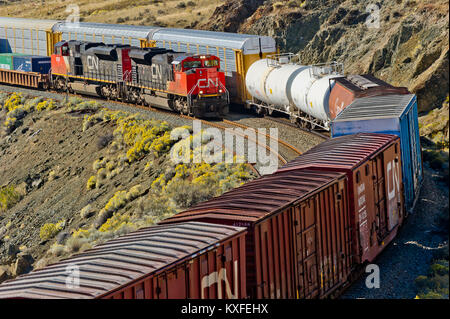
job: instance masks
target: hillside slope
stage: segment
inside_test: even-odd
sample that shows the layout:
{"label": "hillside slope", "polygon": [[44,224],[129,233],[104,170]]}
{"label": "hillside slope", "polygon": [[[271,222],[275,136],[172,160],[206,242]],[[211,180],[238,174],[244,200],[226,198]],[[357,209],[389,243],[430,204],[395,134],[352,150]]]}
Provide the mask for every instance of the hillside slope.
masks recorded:
{"label": "hillside slope", "polygon": [[15,1],[8,0],[4,1],[0,1],[0,16],[47,19],[66,19],[68,15],[74,13],[74,11],[66,11],[70,5],[76,4],[79,8],[79,13],[82,21],[89,22],[112,23],[122,23],[134,25],[147,25],[167,27],[175,27],[182,28],[195,26],[199,22],[209,18],[216,7],[224,2],[223,0],[109,0],[100,0],[96,1],[82,0],[13,0]]}
{"label": "hillside slope", "polygon": [[[151,225],[179,211],[238,186],[255,176],[246,164],[173,163],[171,155],[172,149],[184,141],[171,140],[171,131],[190,127],[177,128],[166,122],[150,118],[142,114],[130,114],[128,109],[114,111],[105,108],[93,101],[87,101],[76,98],[53,100],[47,97],[34,97],[19,93],[0,93],[0,282],[6,279],[88,248],[105,240],[144,226]],[[209,141],[206,135],[197,134],[192,138],[202,138],[204,149]]]}

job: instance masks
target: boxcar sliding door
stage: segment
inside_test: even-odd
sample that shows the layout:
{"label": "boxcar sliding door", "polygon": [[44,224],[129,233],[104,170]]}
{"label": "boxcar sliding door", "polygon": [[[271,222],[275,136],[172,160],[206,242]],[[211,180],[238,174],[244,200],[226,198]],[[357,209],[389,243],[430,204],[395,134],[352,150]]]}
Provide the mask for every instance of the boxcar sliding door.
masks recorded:
{"label": "boxcar sliding door", "polygon": [[313,198],[301,203],[295,210],[296,211],[294,225],[296,230],[297,266],[298,289],[297,294],[299,298],[313,298],[320,294],[318,290],[319,286],[317,269],[316,228],[316,206],[315,199]]}

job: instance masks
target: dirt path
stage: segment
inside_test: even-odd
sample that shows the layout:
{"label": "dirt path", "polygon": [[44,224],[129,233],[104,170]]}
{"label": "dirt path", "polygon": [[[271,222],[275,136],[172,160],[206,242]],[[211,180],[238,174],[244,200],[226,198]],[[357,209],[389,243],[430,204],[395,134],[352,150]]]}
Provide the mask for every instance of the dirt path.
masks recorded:
{"label": "dirt path", "polygon": [[438,181],[439,177],[438,173],[429,168],[425,168],[425,179],[414,214],[410,215],[394,241],[382,254],[376,262],[380,269],[380,289],[368,289],[365,284],[366,276],[365,274],[345,292],[342,298],[346,299],[350,298],[401,299],[405,298],[409,299],[415,297],[417,292],[414,280],[420,275],[427,274],[433,253],[444,245],[449,240],[434,231],[435,218],[442,210],[448,208],[448,186]]}

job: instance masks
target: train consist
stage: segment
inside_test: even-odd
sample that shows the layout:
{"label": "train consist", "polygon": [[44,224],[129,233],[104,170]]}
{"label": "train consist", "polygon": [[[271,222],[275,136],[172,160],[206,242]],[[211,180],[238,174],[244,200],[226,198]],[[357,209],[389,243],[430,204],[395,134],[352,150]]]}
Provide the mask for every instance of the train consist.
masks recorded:
{"label": "train consist", "polygon": [[[423,176],[416,97],[405,88],[392,86],[370,75],[344,75],[343,66],[337,63],[307,66],[297,62],[292,54],[277,54],[273,38],[202,31],[84,23],[74,24],[52,21],[0,18],[0,47],[11,53],[0,57],[0,82],[91,94],[107,98],[152,105],[196,116],[223,116],[228,110],[228,102],[235,102],[260,114],[284,113],[301,126],[331,131],[331,139],[315,147],[279,169],[276,173],[259,178],[227,193],[162,221],[158,226],[147,228],[116,239],[56,264],[20,277],[0,285],[0,298],[321,298],[336,297],[356,278],[367,263],[371,263],[395,237],[418,198]],[[41,53],[46,50],[51,69],[47,74],[42,65],[22,55]],[[75,266],[79,275],[79,284],[76,288],[66,286],[67,266]],[[23,32],[21,42],[14,23],[31,32]],[[25,69],[14,64],[16,57],[27,64]]]}
{"label": "train consist", "polygon": [[230,94],[231,102],[244,105],[245,101],[251,98],[245,87],[245,75],[253,62],[277,53],[275,38],[265,36],[196,30],[179,29],[145,26],[140,26],[79,22],[75,23],[68,21],[30,19],[0,17],[0,52],[8,53],[10,52],[31,55],[51,56],[57,42],[74,40],[88,42],[101,42],[107,44],[127,45],[141,48],[156,47],[199,55],[213,55],[219,57],[221,61],[221,70],[225,73],[226,81],[226,86]]}
{"label": "train consist", "polygon": [[[120,46],[138,48],[157,47],[168,51],[162,51],[161,56],[172,51],[185,52],[185,56],[215,56],[219,58],[219,78],[224,78],[219,85],[218,91],[226,91],[227,99],[243,108],[253,109],[259,114],[270,114],[275,111],[287,114],[292,121],[305,128],[325,130],[329,131],[333,120],[357,98],[410,94],[405,87],[395,87],[370,75],[344,75],[343,65],[336,62],[318,65],[302,65],[295,54],[278,54],[275,41],[272,37],[197,30],[189,30],[95,23],[74,23],[52,20],[36,20],[9,18],[0,18],[0,52],[12,52],[18,54],[44,54],[51,56],[58,43],[88,42],[87,47],[100,41],[108,46],[116,46],[115,51],[127,51]],[[113,86],[103,83],[88,89],[95,92],[99,86],[104,96],[111,97],[122,97],[130,101],[148,101],[152,105],[193,115],[201,114],[206,112],[195,112],[191,95],[197,92],[197,86],[218,84],[215,80],[205,82],[200,75],[197,84],[189,84],[181,89],[182,83],[171,84],[176,71],[170,72],[164,71],[165,75],[150,83],[147,78],[144,86],[133,78],[133,83],[126,83],[127,89],[120,83]],[[204,101],[211,94],[205,94],[197,109],[208,108],[208,102],[213,102],[209,108],[227,111],[228,106],[222,106],[223,101]],[[0,71],[0,82],[18,84],[17,79],[25,75],[2,76],[5,71]],[[32,78],[21,82],[25,85],[46,81],[46,75],[27,75]],[[133,75],[128,66],[123,66],[124,82]],[[132,60],[135,64],[150,63],[139,54]],[[65,88],[64,78],[60,78],[56,85],[61,88]],[[158,57],[150,58],[153,53],[147,53],[147,58],[161,62]],[[162,64],[172,68],[167,61]],[[77,75],[69,73],[72,79]],[[92,80],[86,80],[90,86]],[[92,52],[99,49],[91,48]],[[76,55],[83,54],[75,51]],[[97,52],[96,57],[102,56]]]}
{"label": "train consist", "polygon": [[[365,264],[373,261],[393,239],[404,221],[405,214],[402,188],[400,139],[394,135],[372,134],[357,134],[330,140],[312,149],[275,173],[260,178],[163,221],[157,226],[143,229],[111,241],[58,263],[0,284],[0,298],[149,298],[153,299],[174,298],[319,298],[336,297],[357,277]],[[77,270],[77,282],[67,281]]]}

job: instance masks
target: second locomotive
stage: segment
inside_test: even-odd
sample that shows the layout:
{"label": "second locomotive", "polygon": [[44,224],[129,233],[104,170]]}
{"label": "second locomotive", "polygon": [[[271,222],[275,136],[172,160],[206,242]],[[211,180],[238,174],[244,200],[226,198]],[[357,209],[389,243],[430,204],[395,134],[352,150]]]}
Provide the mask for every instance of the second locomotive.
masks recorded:
{"label": "second locomotive", "polygon": [[225,74],[220,69],[220,59],[212,55],[197,55],[178,52],[162,48],[140,48],[123,45],[106,45],[102,43],[95,43],[76,41],[63,41],[55,44],[55,51],[51,58],[52,65],[51,80],[54,88],[61,91],[75,92],[99,96],[104,98],[154,106],[192,116],[209,118],[214,117],[221,117],[228,113],[229,103],[229,94],[225,86]]}

